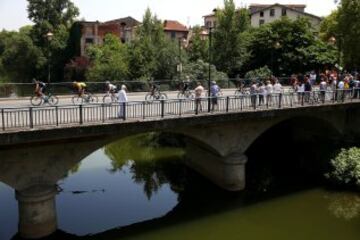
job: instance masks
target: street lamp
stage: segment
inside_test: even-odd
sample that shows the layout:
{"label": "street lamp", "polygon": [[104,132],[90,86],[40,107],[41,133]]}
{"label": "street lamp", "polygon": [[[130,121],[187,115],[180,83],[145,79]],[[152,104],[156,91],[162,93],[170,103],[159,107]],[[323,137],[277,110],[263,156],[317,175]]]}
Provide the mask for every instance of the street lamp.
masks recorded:
{"label": "street lamp", "polygon": [[182,56],[181,51],[183,45],[184,47],[187,42],[188,41],[184,38],[180,37],[181,38],[178,38],[179,54],[179,63],[177,68],[178,74],[179,72],[178,78],[179,76],[179,81],[181,81],[182,65],[182,59],[181,54]]}
{"label": "street lamp", "polygon": [[48,84],[50,84],[51,78],[51,60],[50,62],[51,56],[50,47],[50,43],[53,38],[53,33],[49,31],[46,35],[47,40],[48,44],[47,46],[48,50],[48,79],[47,77]]}
{"label": "street lamp", "polygon": [[280,48],[281,46],[281,45],[277,40],[273,46],[271,53],[271,65],[273,74],[275,74],[274,67],[274,51]]}
{"label": "street lamp", "polygon": [[209,27],[208,32],[209,30],[209,50],[208,48],[209,54],[209,60],[208,77],[208,112],[212,111],[211,110],[211,104],[210,100],[211,92],[210,93],[211,85],[211,63],[212,61],[211,56],[212,38],[212,33],[213,27]]}

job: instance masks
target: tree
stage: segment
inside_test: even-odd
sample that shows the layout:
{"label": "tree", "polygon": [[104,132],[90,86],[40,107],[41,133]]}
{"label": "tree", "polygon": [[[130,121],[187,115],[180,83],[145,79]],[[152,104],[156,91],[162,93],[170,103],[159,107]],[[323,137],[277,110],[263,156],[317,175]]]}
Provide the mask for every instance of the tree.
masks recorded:
{"label": "tree", "polygon": [[93,81],[115,81],[124,80],[128,75],[128,56],[127,47],[123,44],[121,42],[118,37],[111,34],[107,34],[104,40],[104,44],[101,46],[93,46],[88,48],[87,52],[92,64],[87,73],[87,79]]}
{"label": "tree", "polygon": [[325,17],[321,23],[320,27],[320,31],[319,35],[321,39],[325,42],[331,41],[332,36],[333,37],[338,38],[338,22],[339,12],[338,10],[334,10],[329,16]]}
{"label": "tree", "polygon": [[338,55],[335,48],[329,44],[317,39],[311,31],[311,26],[307,19],[301,18],[293,21],[285,17],[281,19],[265,25],[253,30],[252,39],[250,46],[252,50],[252,54],[248,68],[253,69],[259,68],[265,66],[269,66],[273,73],[278,76],[281,75],[289,75],[295,73],[303,73],[307,71],[321,68],[327,65],[333,65],[336,61]]}
{"label": "tree", "polygon": [[208,39],[202,39],[201,36],[201,32],[202,30],[200,26],[194,26],[192,30],[193,35],[192,35],[189,46],[187,49],[189,60],[190,61],[195,61],[199,60],[208,61],[208,43],[209,43]]}
{"label": "tree", "polygon": [[[176,66],[178,62],[178,47],[177,43],[167,38],[163,30],[163,26],[161,21],[157,19],[157,17],[151,13],[150,9],[147,9],[143,18],[143,22],[137,31],[135,40],[130,45],[130,65],[130,75],[132,79],[144,79],[148,80],[153,78],[156,79],[172,79],[176,74]],[[182,50],[182,54],[184,54]]]}
{"label": "tree", "polygon": [[346,68],[353,69],[358,69],[360,66],[360,44],[359,46],[360,38],[360,1],[348,0],[342,0],[340,6],[338,10],[338,17],[337,38],[336,40],[342,54],[343,61]]}
{"label": "tree", "polygon": [[[34,44],[40,48],[44,56],[47,56],[48,63],[52,65],[52,76],[57,80],[62,80],[63,72],[65,65],[73,55],[68,50],[69,30],[75,19],[79,14],[78,8],[69,0],[28,0],[28,18],[35,23],[32,29],[31,34]],[[40,78],[45,79],[47,74],[47,63],[39,74]],[[46,37],[47,32],[52,32],[54,36],[50,43]]]}
{"label": "tree", "polygon": [[217,26],[214,30],[214,38],[213,47],[211,45],[212,59],[218,69],[227,73],[231,76],[236,75],[247,59],[245,38],[242,38],[242,33],[249,28],[249,15],[246,9],[242,9],[236,10],[233,0],[224,0],[224,9],[216,11]]}
{"label": "tree", "polygon": [[2,77],[3,81],[5,80],[13,82],[31,82],[32,78],[36,76],[38,72],[44,65],[46,61],[40,49],[36,46],[34,44],[30,36],[30,33],[32,28],[30,25],[25,27],[21,28],[19,32],[12,32],[4,31],[0,32],[0,70]]}

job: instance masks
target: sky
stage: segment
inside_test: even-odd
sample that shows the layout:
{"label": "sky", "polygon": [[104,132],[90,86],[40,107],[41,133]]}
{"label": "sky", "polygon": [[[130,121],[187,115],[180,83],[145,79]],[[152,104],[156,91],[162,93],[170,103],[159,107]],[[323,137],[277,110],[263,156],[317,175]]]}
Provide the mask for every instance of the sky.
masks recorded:
{"label": "sky", "polygon": [[[89,21],[105,21],[128,16],[131,16],[140,21],[147,7],[161,19],[177,20],[188,26],[198,24],[203,25],[203,16],[211,13],[214,8],[223,6],[223,0],[129,0],[72,0],[80,10],[80,14],[79,19],[83,19]],[[27,4],[27,0],[0,0],[0,29],[12,30],[16,30],[25,25],[32,24],[28,19],[26,10]],[[306,12],[321,16],[325,16],[331,13],[336,7],[333,0],[234,0],[237,7],[243,6],[247,6],[252,3],[270,4],[274,3],[287,4],[285,3],[300,4],[307,4]]]}

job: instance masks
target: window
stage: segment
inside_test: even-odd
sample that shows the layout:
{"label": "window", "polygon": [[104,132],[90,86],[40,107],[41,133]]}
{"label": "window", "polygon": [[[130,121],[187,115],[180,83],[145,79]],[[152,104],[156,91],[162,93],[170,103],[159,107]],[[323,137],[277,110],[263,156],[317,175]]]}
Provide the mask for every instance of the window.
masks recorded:
{"label": "window", "polygon": [[176,38],[176,32],[172,31],[171,34],[171,38],[174,39]]}
{"label": "window", "polygon": [[282,16],[286,16],[287,14],[287,9],[286,8],[282,8]]}
{"label": "window", "polygon": [[209,28],[211,27],[211,22],[210,21],[206,21],[206,27]]}
{"label": "window", "polygon": [[274,17],[275,15],[275,9],[270,9],[270,17]]}
{"label": "window", "polygon": [[265,22],[265,20],[264,19],[260,19],[259,22],[259,24],[260,26],[264,24]]}
{"label": "window", "polygon": [[86,44],[93,44],[94,43],[94,39],[92,38],[86,38],[85,41]]}
{"label": "window", "polygon": [[264,12],[262,10],[260,13],[260,17],[264,17]]}

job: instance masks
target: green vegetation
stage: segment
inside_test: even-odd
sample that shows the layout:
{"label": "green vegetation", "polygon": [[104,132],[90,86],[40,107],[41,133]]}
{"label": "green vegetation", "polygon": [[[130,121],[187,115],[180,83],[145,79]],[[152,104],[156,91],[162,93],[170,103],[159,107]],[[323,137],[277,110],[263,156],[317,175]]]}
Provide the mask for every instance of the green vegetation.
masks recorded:
{"label": "green vegetation", "polygon": [[[213,79],[217,80],[230,77],[244,76],[247,72],[267,66],[275,76],[279,76],[333,67],[338,64],[350,70],[360,68],[360,36],[357,31],[360,27],[360,5],[359,1],[343,0],[336,11],[324,19],[319,34],[315,33],[307,19],[301,18],[293,21],[285,17],[269,24],[265,24],[258,28],[251,28],[249,11],[243,8],[237,9],[233,0],[224,0],[224,8],[216,10],[217,26],[213,30],[211,47],[208,38],[204,39],[203,30],[199,25],[191,28],[191,38],[186,47],[179,44],[179,39],[172,40],[165,35],[162,21],[147,8],[141,24],[136,30],[134,41],[122,45],[116,37],[106,36],[104,46],[91,46],[88,51],[90,61],[80,61],[73,58],[79,47],[79,42],[74,42],[80,35],[79,28],[75,27],[74,20],[79,14],[79,10],[71,0],[50,0],[46,1],[28,0],[28,16],[35,24],[31,27],[25,27],[16,32],[10,32],[3,30],[0,34],[0,82],[30,82],[32,78],[47,79],[47,68],[50,63],[52,81],[63,81],[65,72],[67,81],[75,80],[102,81],[140,80],[147,82],[154,80],[183,80],[188,76],[192,79],[208,79],[209,60]],[[53,32],[53,39],[49,42],[46,36],[48,32]],[[177,66],[181,63],[184,69],[180,75],[177,71]]]}
{"label": "green vegetation", "polygon": [[181,166],[181,161],[185,153],[183,149],[172,146],[171,142],[172,140],[167,137],[157,133],[149,133],[125,138],[106,146],[104,152],[112,160],[112,168],[110,172],[114,172],[122,171],[123,167],[130,166],[130,170],[133,174],[135,183],[144,183],[144,191],[149,199],[151,198],[152,194],[160,189],[161,186],[169,183],[174,191],[181,191],[183,188],[185,174],[182,172],[186,170],[182,164]]}
{"label": "green vegetation", "polygon": [[360,188],[360,148],[353,147],[349,149],[342,149],[338,155],[333,159],[331,160],[331,164],[332,170],[325,175],[328,179],[337,185],[348,187],[353,187]]}

